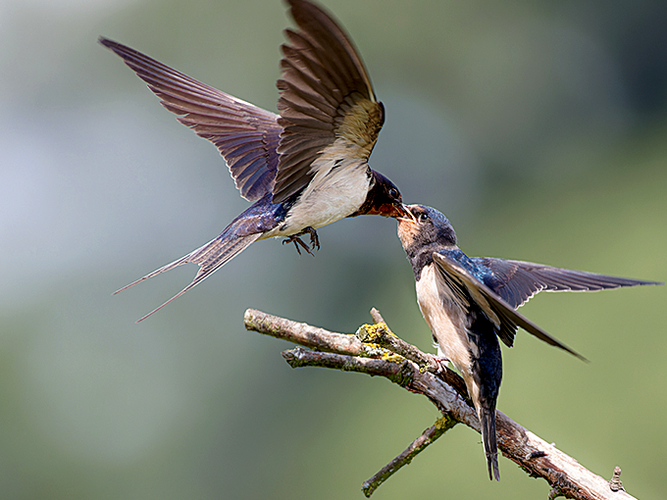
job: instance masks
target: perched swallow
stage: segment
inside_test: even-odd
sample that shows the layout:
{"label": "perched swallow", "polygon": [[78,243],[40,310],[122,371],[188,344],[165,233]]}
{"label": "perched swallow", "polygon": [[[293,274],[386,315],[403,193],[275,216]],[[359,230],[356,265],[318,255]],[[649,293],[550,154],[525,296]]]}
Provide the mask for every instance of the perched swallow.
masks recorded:
{"label": "perched swallow", "polygon": [[592,291],[642,285],[656,285],[661,283],[620,278],[579,271],[558,268],[526,262],[484,257],[468,257],[459,249],[454,229],[446,217],[435,209],[419,205],[406,206],[411,216],[398,218],[398,235],[414,271],[418,304],[438,347],[438,355],[451,362],[462,375],[478,415],[490,480],[499,480],[495,423],[495,407],[502,376],[502,363],[499,339],[508,346],[512,347],[517,329],[521,328],[549,344],[560,348],[584,360],[582,356],[553,337],[515,310],[540,291]]}
{"label": "perched swallow", "polygon": [[289,237],[284,242],[293,242],[298,252],[300,247],[313,252],[299,237],[309,233],[312,250],[320,249],[316,229],[345,217],[361,215],[377,215],[396,217],[405,215],[399,190],[390,180],[369,167],[368,160],[384,121],[384,107],[376,99],[369,77],[362,61],[349,38],[337,23],[321,8],[305,0],[287,0],[298,29],[285,31],[288,43],[282,45],[281,76],[277,83],[280,94],[277,115],[197,81],[122,44],[103,38],[98,41],[122,58],[161,100],[162,106],[179,116],[179,121],[216,145],[226,162],[237,187],[244,198],[255,203],[230,223],[219,236],[185,256],[120,289],[117,293],[147,279],[186,263],[197,263],[199,269],[193,281],[174,297],[139,320],[143,320],[204,280],[255,241],[272,237]]}

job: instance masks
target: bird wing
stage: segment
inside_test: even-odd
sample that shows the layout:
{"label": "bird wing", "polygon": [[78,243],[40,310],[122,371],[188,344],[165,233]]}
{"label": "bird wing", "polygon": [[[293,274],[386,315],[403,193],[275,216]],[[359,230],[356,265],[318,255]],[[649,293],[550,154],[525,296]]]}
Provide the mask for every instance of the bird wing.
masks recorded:
{"label": "bird wing", "polygon": [[280,94],[278,105],[280,116],[278,123],[283,127],[278,148],[280,156],[274,191],[274,203],[281,202],[304,189],[322,168],[333,168],[339,160],[359,160],[366,163],[376,142],[384,120],[384,107],[376,100],[369,77],[361,59],[347,35],[329,15],[317,6],[303,0],[288,0],[292,15],[299,29],[285,31],[288,43],[282,45],[281,76],[277,83]]}
{"label": "bird wing", "polygon": [[432,255],[438,272],[438,277],[442,280],[443,284],[453,290],[458,290],[457,294],[459,298],[474,302],[484,313],[487,317],[497,325],[499,338],[510,348],[513,344],[517,327],[521,327],[529,333],[548,344],[562,349],[585,361],[585,358],[549,334],[524,316],[515,311],[513,307],[486,285],[477,279],[454,259],[449,257],[446,252],[437,252]]}
{"label": "bird wing", "polygon": [[474,262],[482,264],[492,271],[492,276],[484,281],[489,287],[512,307],[517,308],[526,303],[532,296],[541,291],[595,291],[643,285],[658,285],[663,283],[622,278],[587,272],[559,268],[527,262],[483,257],[485,258],[471,258]]}
{"label": "bird wing", "polygon": [[160,99],[165,108],[179,116],[178,120],[199,135],[215,144],[226,162],[237,187],[243,197],[253,202],[272,190],[278,163],[277,150],[281,128],[277,121],[277,115],[211,87],[165,65],[129,47],[102,37],[100,43],[114,52],[137,74]]}

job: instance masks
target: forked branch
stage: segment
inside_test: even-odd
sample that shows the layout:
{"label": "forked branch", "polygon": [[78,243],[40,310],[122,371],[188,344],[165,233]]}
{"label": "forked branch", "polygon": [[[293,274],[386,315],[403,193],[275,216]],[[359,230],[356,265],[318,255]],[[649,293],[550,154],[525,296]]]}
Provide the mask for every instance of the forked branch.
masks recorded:
{"label": "forked branch", "polygon": [[[444,416],[420,436],[403,452],[363,485],[363,493],[369,497],[378,486],[456,423],[462,423],[479,433],[479,423],[474,409],[469,405],[464,383],[456,373],[442,366],[430,355],[403,341],[391,332],[376,310],[371,311],[376,324],[362,326],[356,335],[337,333],[254,310],[248,308],[244,317],[246,329],[280,338],[310,348],[304,349],[299,347],[282,352],[283,356],[292,368],[314,366],[365,373],[372,376],[382,376],[412,392],[425,395]],[[498,445],[503,455],[516,463],[531,476],[544,478],[552,488],[548,498],[560,496],[581,500],[629,500],[634,498],[625,492],[620,482],[620,468],[611,482],[589,471],[574,459],[543,440],[502,413],[497,410],[496,421]]]}

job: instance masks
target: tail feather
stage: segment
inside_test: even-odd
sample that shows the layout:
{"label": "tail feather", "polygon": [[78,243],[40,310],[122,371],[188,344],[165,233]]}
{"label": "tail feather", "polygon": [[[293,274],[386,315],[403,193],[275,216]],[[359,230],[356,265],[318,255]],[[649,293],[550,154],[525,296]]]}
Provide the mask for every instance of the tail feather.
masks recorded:
{"label": "tail feather", "polygon": [[479,408],[478,413],[482,438],[486,456],[489,476],[490,480],[500,480],[497,447],[496,433],[495,416],[495,408]]}
{"label": "tail feather", "polygon": [[261,237],[262,232],[240,237],[226,237],[224,233],[199,248],[179,259],[156,270],[114,292],[115,295],[143,281],[187,263],[198,263],[199,269],[192,282],[177,294],[164,303],[141,318],[137,322],[141,322],[210,276],[251,244]]}

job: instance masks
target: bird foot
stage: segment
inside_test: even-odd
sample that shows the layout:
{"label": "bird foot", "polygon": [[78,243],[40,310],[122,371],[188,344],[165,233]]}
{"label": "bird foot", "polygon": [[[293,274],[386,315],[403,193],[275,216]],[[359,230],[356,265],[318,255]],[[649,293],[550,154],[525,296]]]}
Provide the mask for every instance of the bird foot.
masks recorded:
{"label": "bird foot", "polygon": [[444,356],[440,355],[430,355],[431,359],[436,367],[435,375],[443,374],[447,370],[450,360]]}
{"label": "bird foot", "polygon": [[312,227],[308,227],[298,234],[301,235],[309,234],[310,238],[310,244],[312,250],[319,251],[320,247],[319,238],[316,230]]}
{"label": "bird foot", "polygon": [[[296,249],[298,254],[301,255],[301,247],[310,255],[314,256],[313,250],[318,251],[320,248],[319,239],[317,233],[315,229],[311,227],[308,227],[300,232],[295,234],[288,237],[282,241],[283,244],[290,243],[294,243]],[[310,247],[299,238],[307,234],[309,234],[310,238]]]}

